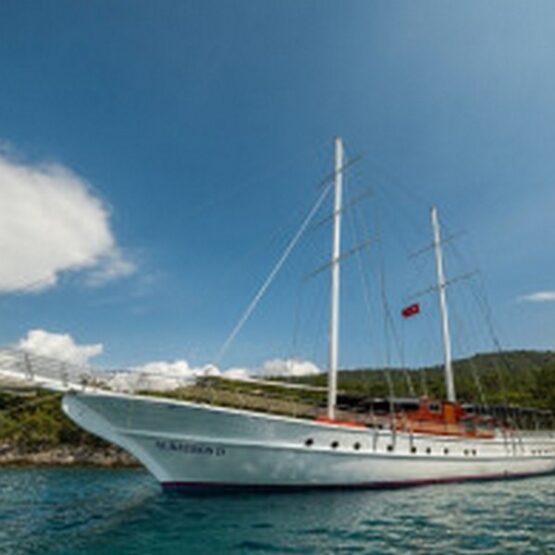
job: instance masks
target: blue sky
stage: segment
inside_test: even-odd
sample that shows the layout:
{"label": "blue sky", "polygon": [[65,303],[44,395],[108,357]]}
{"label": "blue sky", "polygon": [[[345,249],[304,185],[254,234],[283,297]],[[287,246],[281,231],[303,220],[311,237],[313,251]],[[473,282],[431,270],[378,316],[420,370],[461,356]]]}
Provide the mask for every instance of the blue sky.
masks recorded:
{"label": "blue sky", "polygon": [[[465,232],[447,250],[449,275],[480,269],[500,339],[506,347],[554,348],[555,294],[539,296],[535,302],[522,300],[524,296],[555,291],[555,240],[553,217],[555,202],[555,5],[551,2],[348,1],[119,2],[31,2],[6,0],[0,6],[0,137],[7,166],[2,182],[14,167],[46,172],[53,181],[52,167],[62,168],[85,187],[88,201],[101,202],[97,217],[101,239],[78,221],[89,259],[67,262],[39,291],[27,292],[5,286],[0,299],[0,342],[15,343],[33,328],[71,335],[79,344],[103,344],[104,352],[94,360],[109,366],[182,359],[198,365],[211,361],[316,198],[320,181],[332,168],[332,137],[342,135],[349,155],[365,155],[346,177],[352,184],[352,196],[370,186],[375,191],[367,206],[368,236],[378,235],[380,246],[360,257],[364,267],[384,258],[391,307],[408,365],[441,358],[434,298],[423,298],[423,317],[402,323],[397,315],[410,292],[425,287],[433,277],[431,258],[409,259],[407,255],[429,242],[429,206],[436,204],[449,232]],[[269,358],[295,356],[325,364],[326,277],[302,285],[302,276],[325,260],[329,228],[314,231],[290,261],[221,364],[256,367]],[[376,324],[367,324],[354,258],[345,264],[344,308],[341,357],[343,366],[383,363],[387,350],[379,307],[375,307]],[[488,350],[487,336],[470,304],[478,282],[453,286],[454,327],[460,326],[455,353]],[[43,230],[28,251],[45,260],[66,238]],[[18,267],[18,246],[10,248],[11,271]],[[345,224],[345,249],[357,242]],[[377,299],[378,280],[374,279],[371,294]],[[3,242],[11,246],[14,227]]]}

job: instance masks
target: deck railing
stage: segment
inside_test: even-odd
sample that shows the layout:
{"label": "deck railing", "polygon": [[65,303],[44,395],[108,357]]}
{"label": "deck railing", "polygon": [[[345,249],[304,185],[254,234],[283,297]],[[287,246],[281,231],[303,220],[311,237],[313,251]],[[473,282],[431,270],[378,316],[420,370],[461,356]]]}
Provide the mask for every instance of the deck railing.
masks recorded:
{"label": "deck railing", "polygon": [[[24,388],[39,388],[62,392],[68,391],[101,390],[158,396],[206,404],[302,418],[325,417],[326,411],[325,388],[313,387],[266,380],[235,380],[214,376],[195,378],[189,375],[165,372],[161,373],[132,370],[109,371],[62,361],[50,357],[40,356],[18,348],[0,348],[0,389]],[[362,423],[371,428],[395,428],[393,414],[375,414],[371,412],[360,413],[353,410],[343,410],[339,408],[336,412],[336,420]],[[515,421],[500,427],[511,441],[518,441],[519,422]],[[151,388],[157,379],[169,386],[164,390],[155,391]],[[544,430],[552,427],[553,422],[540,426]],[[538,426],[537,435],[543,434]],[[510,408],[516,414],[518,409]]]}

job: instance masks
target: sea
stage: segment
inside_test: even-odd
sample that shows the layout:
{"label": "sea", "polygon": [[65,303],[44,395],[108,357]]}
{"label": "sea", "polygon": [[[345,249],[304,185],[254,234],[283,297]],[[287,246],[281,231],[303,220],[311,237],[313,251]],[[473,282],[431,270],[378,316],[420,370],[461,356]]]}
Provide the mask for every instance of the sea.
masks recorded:
{"label": "sea", "polygon": [[241,554],[245,553],[300,554],[399,554],[412,553],[435,554],[555,554],[555,475],[507,481],[480,482],[430,486],[396,490],[188,495],[163,491],[150,475],[140,470],[48,469],[1,469],[0,474],[0,553],[13,555],[46,554],[110,555],[129,554]]}

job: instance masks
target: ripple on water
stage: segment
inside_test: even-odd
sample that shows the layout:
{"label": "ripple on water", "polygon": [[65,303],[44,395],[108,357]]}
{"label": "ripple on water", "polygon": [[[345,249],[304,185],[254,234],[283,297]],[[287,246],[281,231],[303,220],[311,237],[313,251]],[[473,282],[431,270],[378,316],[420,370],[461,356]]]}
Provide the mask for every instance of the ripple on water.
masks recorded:
{"label": "ripple on water", "polygon": [[520,481],[459,484],[386,492],[331,492],[321,493],[193,497],[166,495],[145,472],[81,470],[1,470],[0,475],[0,552],[12,555],[71,555],[127,555],[166,554],[185,551],[189,554],[234,553],[301,553],[305,554],[370,553],[390,554],[407,553],[445,554],[450,553],[528,553],[555,553],[555,476]]}

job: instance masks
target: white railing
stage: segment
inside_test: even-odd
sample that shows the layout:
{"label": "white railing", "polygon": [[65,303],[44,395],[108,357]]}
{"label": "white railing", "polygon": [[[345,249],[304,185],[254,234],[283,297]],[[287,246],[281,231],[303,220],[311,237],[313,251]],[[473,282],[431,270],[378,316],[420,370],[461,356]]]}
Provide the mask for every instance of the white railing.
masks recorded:
{"label": "white railing", "polygon": [[102,387],[107,385],[110,374],[84,366],[74,364],[47,357],[39,356],[18,348],[5,348],[0,350],[0,382],[15,386],[33,386],[58,391],[66,391],[72,389],[82,389],[88,386]]}

